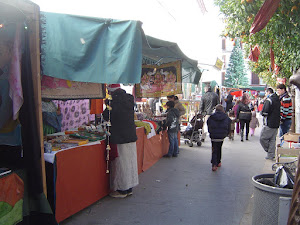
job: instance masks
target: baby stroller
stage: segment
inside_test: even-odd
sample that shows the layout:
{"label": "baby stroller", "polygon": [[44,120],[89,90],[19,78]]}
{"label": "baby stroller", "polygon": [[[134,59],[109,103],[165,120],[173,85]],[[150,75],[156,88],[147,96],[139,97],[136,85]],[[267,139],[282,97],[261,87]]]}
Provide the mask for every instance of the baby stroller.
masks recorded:
{"label": "baby stroller", "polygon": [[188,125],[186,129],[183,133],[184,141],[184,143],[189,145],[189,147],[193,147],[193,142],[196,142],[198,147],[202,145],[202,130],[204,122],[203,121],[203,116],[200,114],[196,114],[198,115],[194,116]]}

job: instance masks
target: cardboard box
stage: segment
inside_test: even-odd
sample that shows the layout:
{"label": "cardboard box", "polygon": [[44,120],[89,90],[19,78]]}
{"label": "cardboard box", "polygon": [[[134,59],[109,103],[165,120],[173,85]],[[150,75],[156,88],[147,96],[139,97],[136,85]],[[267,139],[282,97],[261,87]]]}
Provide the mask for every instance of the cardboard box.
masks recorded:
{"label": "cardboard box", "polygon": [[300,133],[286,133],[288,134],[284,134],[284,141],[297,142],[298,144],[300,137]]}

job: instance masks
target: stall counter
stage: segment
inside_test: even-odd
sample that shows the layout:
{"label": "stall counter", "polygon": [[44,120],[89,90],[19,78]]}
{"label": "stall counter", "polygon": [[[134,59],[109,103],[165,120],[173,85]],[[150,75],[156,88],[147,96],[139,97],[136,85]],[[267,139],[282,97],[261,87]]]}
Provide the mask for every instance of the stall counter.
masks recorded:
{"label": "stall counter", "polygon": [[[103,141],[98,143],[80,146],[52,153],[54,159],[53,163],[47,162],[47,181],[49,193],[53,193],[49,195],[49,202],[52,203],[52,208],[55,213],[55,216],[58,223],[85,208],[109,194],[109,174],[106,174],[106,150],[105,142]],[[149,139],[148,140],[143,127],[139,127],[136,131],[138,138],[136,143],[137,147],[137,156],[138,170],[139,174],[148,169],[158,161],[162,156],[168,152],[169,143],[167,133],[165,130]]]}

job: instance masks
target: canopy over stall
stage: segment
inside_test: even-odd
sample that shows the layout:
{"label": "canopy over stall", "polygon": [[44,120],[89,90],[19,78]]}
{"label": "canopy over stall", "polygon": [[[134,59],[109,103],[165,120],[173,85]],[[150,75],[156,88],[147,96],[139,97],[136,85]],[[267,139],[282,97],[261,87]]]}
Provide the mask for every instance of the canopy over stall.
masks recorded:
{"label": "canopy over stall", "polygon": [[176,43],[165,41],[148,36],[143,33],[141,21],[126,21],[62,14],[41,12],[41,37],[41,50],[42,55],[41,59],[43,74],[49,76],[62,79],[81,82],[102,83],[112,84],[113,83],[140,83],[141,77],[142,58],[150,61],[150,64],[159,64],[172,62],[180,60],[182,65],[182,82],[198,84],[201,76],[201,72],[197,66],[197,61],[189,58],[182,52]]}
{"label": "canopy over stall", "polygon": [[43,75],[74,81],[82,82],[101,83],[139,83],[142,63],[142,33],[141,22],[137,21],[122,21],[110,19],[97,18],[63,14],[41,12],[42,35],[41,42],[42,57],[41,59]]}
{"label": "canopy over stall", "polygon": [[202,73],[198,67],[198,62],[195,60],[189,58],[184,54],[176,43],[166,41],[162,40],[146,35],[143,41],[143,47],[142,51],[144,59],[147,63],[147,59],[150,63],[158,64],[167,63],[176,61],[181,60],[182,64],[182,83],[191,83],[198,84],[200,80]]}

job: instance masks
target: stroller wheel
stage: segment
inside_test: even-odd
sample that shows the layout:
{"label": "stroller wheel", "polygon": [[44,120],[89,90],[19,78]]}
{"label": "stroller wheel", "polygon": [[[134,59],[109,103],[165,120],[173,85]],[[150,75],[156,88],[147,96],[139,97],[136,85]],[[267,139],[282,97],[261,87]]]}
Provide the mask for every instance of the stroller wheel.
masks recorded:
{"label": "stroller wheel", "polygon": [[201,146],[202,144],[201,140],[200,142],[199,140],[197,143],[197,146]]}
{"label": "stroller wheel", "polygon": [[193,147],[193,143],[191,142],[188,143],[189,147]]}

